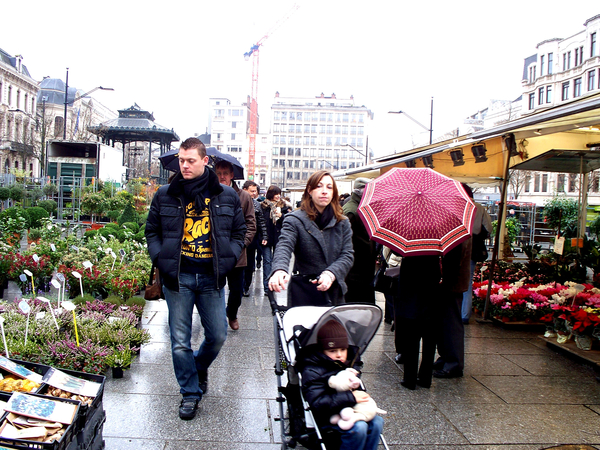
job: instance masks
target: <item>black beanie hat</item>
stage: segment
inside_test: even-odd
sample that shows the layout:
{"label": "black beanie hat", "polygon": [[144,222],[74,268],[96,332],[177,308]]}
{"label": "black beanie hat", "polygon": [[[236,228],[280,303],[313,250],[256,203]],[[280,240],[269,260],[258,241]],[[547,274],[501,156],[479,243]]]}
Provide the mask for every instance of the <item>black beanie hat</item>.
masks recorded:
{"label": "black beanie hat", "polygon": [[345,327],[335,319],[331,319],[321,326],[318,332],[317,337],[318,344],[320,345],[323,350],[342,348],[347,349],[349,344],[348,337]]}

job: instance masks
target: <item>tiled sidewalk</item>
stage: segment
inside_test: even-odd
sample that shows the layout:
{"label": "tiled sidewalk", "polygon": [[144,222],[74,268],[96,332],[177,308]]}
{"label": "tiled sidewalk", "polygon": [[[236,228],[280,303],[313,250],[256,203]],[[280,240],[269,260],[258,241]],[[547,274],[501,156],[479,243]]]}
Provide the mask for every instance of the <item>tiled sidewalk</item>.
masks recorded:
{"label": "tiled sidewalk", "polygon": [[[591,368],[568,359],[547,348],[536,332],[510,331],[488,324],[473,323],[466,327],[466,365],[464,378],[445,380],[434,379],[431,389],[407,390],[400,386],[402,367],[394,363],[393,335],[388,325],[381,327],[366,353],[363,380],[381,408],[386,410],[384,434],[391,449],[422,449],[459,450],[469,448],[500,450],[535,450],[562,444],[586,444],[600,447],[600,384]],[[107,450],[133,450],[241,449],[272,450],[281,448],[278,422],[273,420],[279,413],[275,398],[277,390],[274,370],[275,352],[272,317],[267,297],[263,296],[260,275],[250,298],[244,298],[240,313],[240,330],[231,331],[219,356],[209,371],[209,392],[202,401],[199,415],[192,422],[178,419],[179,389],[174,376],[170,354],[166,302],[148,302],[142,324],[152,335],[152,342],[142,348],[141,353],[123,379],[107,378],[104,402],[107,418],[104,429]]]}

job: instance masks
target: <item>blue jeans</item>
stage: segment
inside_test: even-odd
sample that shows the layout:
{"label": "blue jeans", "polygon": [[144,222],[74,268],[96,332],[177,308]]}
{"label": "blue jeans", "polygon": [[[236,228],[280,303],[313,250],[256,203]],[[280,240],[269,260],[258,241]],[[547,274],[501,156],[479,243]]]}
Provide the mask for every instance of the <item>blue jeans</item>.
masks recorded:
{"label": "blue jeans", "polygon": [[274,250],[273,247],[267,246],[263,247],[262,246],[263,269],[263,283],[265,292],[269,291],[268,283],[269,279],[268,278],[271,272],[272,260]]}
{"label": "blue jeans", "polygon": [[[184,397],[201,398],[201,392],[198,385],[198,371],[206,371],[217,356],[226,339],[227,333],[226,310],[223,289],[217,289],[214,275],[181,273],[179,277],[180,288],[179,292],[173,291],[163,285],[163,292],[168,306],[172,356],[175,375],[180,386],[180,392]],[[198,311],[204,331],[205,338],[197,351],[193,351],[191,347],[192,319],[195,305]]]}
{"label": "blue jeans", "polygon": [[477,262],[470,260],[470,275],[471,275],[469,283],[469,287],[467,291],[463,293],[463,299],[461,313],[462,318],[463,322],[468,322],[472,312],[472,290],[473,278]]}
{"label": "blue jeans", "polygon": [[383,427],[384,421],[381,416],[376,416],[369,422],[361,421],[357,421],[351,429],[346,431],[342,431],[336,426],[340,433],[341,445],[339,450],[376,450],[380,441],[380,437]]}

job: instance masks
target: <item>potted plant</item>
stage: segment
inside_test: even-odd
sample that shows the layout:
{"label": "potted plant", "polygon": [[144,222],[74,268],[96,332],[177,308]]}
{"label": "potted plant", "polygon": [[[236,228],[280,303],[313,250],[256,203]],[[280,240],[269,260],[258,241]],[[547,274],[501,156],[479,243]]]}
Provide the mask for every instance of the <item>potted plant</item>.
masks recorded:
{"label": "potted plant", "polygon": [[132,352],[128,346],[127,347],[120,345],[112,353],[106,357],[105,361],[108,366],[112,368],[113,378],[123,378],[123,371],[129,368],[133,359],[133,355]]}

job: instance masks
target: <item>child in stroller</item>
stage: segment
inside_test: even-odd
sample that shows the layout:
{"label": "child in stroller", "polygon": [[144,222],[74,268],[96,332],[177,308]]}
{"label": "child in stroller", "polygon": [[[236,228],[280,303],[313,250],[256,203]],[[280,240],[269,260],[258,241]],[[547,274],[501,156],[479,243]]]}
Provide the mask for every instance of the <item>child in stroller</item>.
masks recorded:
{"label": "child in stroller", "polygon": [[369,394],[359,388],[352,391],[348,390],[339,392],[334,388],[330,386],[329,379],[340,372],[352,366],[358,374],[363,366],[356,346],[349,346],[348,335],[344,326],[334,318],[325,322],[317,331],[317,344],[307,347],[302,355],[302,359],[297,361],[296,368],[302,372],[302,391],[305,399],[310,405],[317,424],[322,430],[335,429],[340,435],[341,446],[340,450],[348,449],[359,450],[373,450],[377,448],[384,422],[382,417],[376,415],[368,422],[359,419],[349,430],[336,424],[342,409],[354,406],[358,403],[368,402],[370,398]]}

